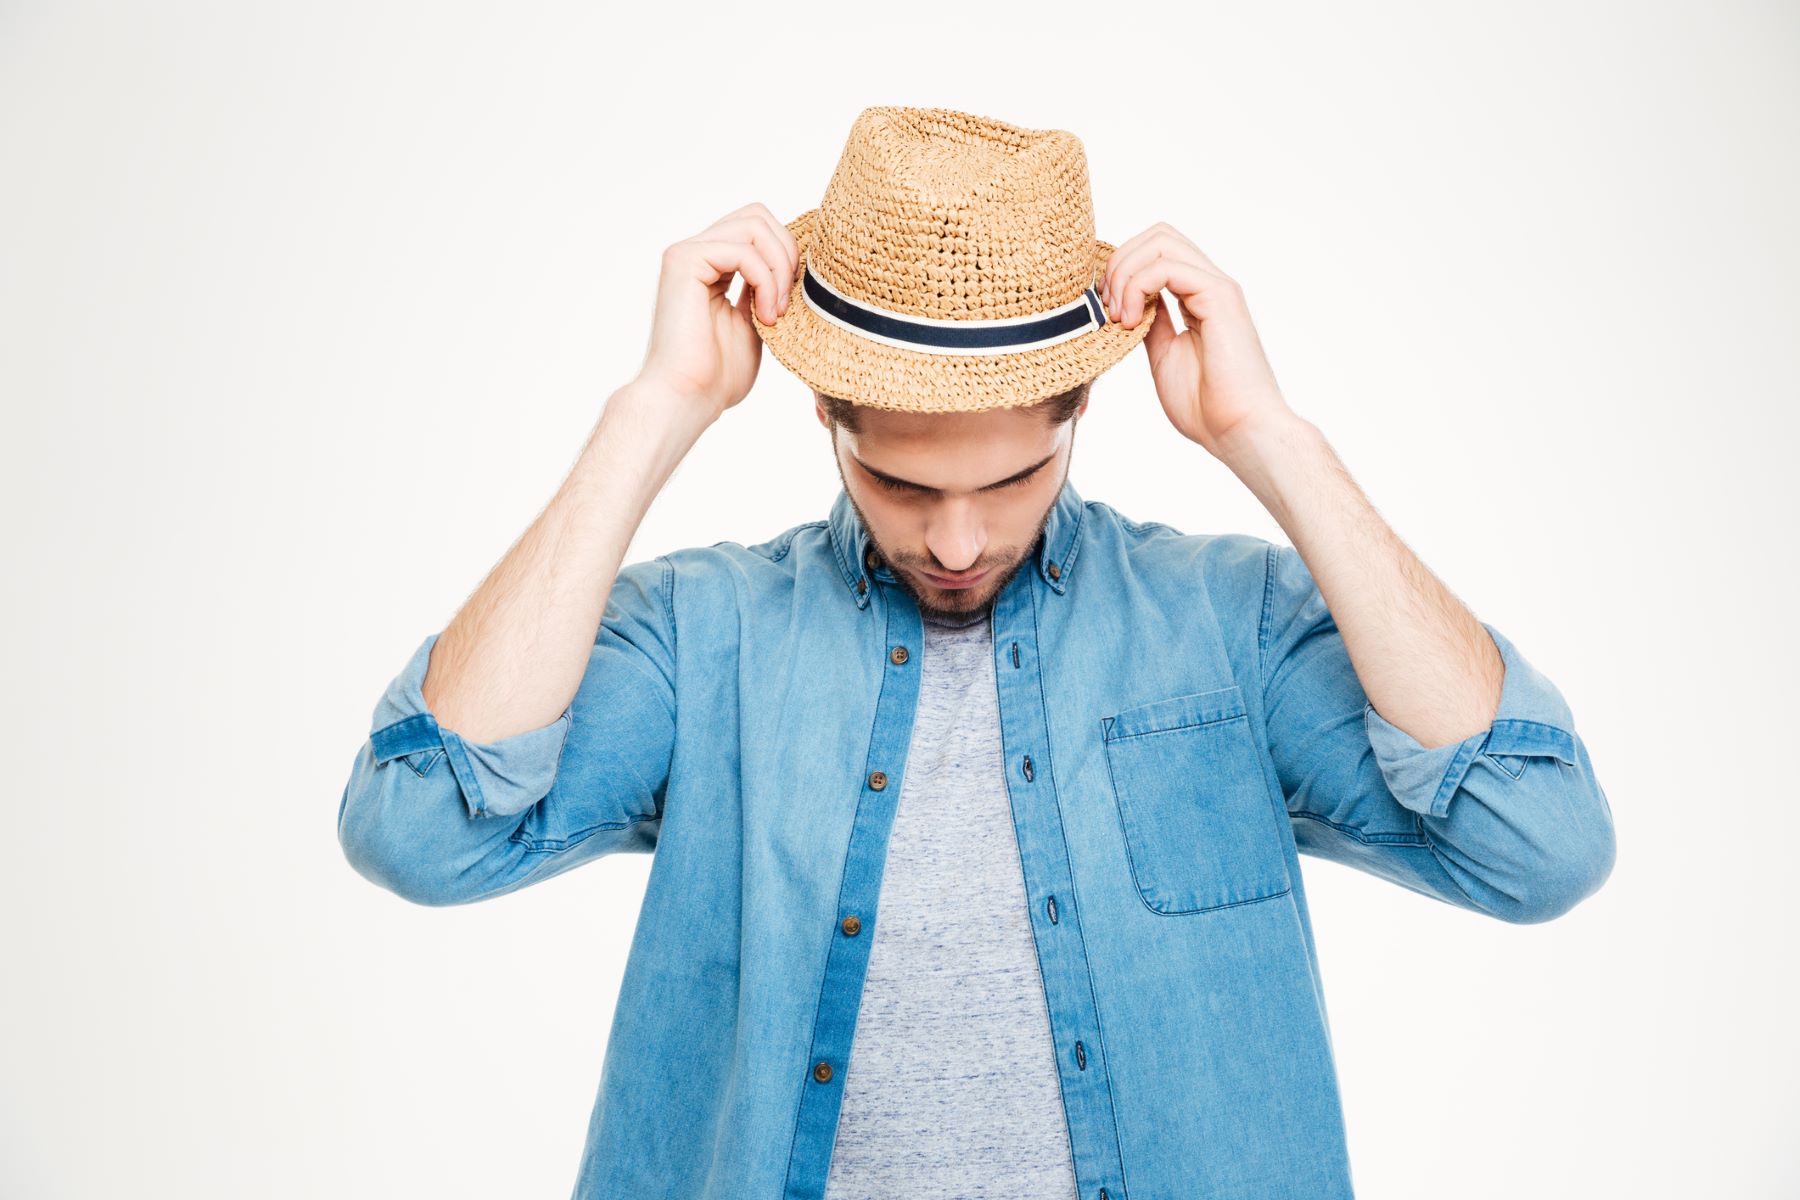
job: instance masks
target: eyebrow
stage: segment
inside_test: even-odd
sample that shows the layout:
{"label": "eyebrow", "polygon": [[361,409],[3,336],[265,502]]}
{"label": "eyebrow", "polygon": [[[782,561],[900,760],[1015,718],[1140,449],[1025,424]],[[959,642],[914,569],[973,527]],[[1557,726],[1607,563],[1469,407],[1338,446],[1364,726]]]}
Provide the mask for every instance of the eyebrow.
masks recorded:
{"label": "eyebrow", "polygon": [[[941,490],[888,474],[871,467],[851,453],[850,457],[865,471],[871,475],[894,485],[932,493],[940,492]],[[979,487],[975,491],[985,491],[996,490],[1020,481],[1036,472],[1055,459],[1057,453],[1053,451],[1050,455],[1030,466],[1004,479]]]}

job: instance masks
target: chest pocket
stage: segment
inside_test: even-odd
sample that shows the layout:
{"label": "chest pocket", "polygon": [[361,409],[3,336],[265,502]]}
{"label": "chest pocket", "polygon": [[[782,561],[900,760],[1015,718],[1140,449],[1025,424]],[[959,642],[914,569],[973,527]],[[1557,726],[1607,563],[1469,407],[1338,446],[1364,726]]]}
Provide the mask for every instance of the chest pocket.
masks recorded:
{"label": "chest pocket", "polygon": [[1136,705],[1102,720],[1104,748],[1135,886],[1150,909],[1165,914],[1193,913],[1283,895],[1290,890],[1278,816],[1273,807],[1238,685]]}

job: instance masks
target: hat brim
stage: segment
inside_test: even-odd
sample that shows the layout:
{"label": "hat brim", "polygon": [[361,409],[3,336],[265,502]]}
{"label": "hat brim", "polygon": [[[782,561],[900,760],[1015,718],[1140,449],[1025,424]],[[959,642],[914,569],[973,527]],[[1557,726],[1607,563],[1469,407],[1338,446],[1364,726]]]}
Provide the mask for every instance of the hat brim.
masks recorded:
{"label": "hat brim", "polygon": [[[1147,298],[1143,317],[1130,329],[1110,319],[1104,326],[1043,348],[993,355],[936,354],[866,339],[819,316],[803,296],[797,271],[786,312],[768,325],[751,309],[753,326],[777,361],[816,391],[869,407],[912,412],[972,411],[1033,404],[1071,389],[1102,374],[1123,359],[1144,337],[1161,314],[1159,297]],[[819,209],[814,207],[787,223],[803,265]],[[1097,238],[1094,243],[1094,273],[1097,277],[1116,247]]]}

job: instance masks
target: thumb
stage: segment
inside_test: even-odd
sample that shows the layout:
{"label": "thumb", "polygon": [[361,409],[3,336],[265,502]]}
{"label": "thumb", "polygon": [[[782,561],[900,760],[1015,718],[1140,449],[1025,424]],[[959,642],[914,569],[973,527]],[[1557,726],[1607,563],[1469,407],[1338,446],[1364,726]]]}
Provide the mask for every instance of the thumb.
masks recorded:
{"label": "thumb", "polygon": [[[1174,327],[1174,317],[1175,307],[1170,304],[1166,293],[1159,290],[1157,294],[1157,310],[1151,325],[1143,339],[1146,353],[1153,367],[1161,361],[1169,345],[1179,333]],[[1141,319],[1151,319],[1148,307]]]}

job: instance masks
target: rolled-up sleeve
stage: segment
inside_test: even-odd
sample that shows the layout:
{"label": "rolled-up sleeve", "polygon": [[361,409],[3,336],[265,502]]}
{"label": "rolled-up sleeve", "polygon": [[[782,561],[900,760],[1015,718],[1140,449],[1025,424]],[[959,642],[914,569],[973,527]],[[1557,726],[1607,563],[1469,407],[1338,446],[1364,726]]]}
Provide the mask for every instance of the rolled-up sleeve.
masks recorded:
{"label": "rolled-up sleeve", "polygon": [[440,634],[428,634],[403,670],[391,681],[373,716],[369,743],[374,763],[378,768],[397,758],[422,778],[437,769],[451,772],[470,818],[516,815],[542,799],[551,789],[571,722],[572,705],[546,726],[486,743],[467,742],[454,732],[440,727],[420,692],[432,649]]}
{"label": "rolled-up sleeve", "polygon": [[478,744],[440,725],[420,692],[438,634],[427,635],[381,695],[339,803],[337,836],[349,862],[364,877],[416,903],[439,905],[462,903],[510,892],[611,852],[653,852],[659,833],[675,735],[675,638],[670,565],[662,558],[623,566],[614,583],[577,695],[559,716],[541,727]]}
{"label": "rolled-up sleeve", "polygon": [[1616,859],[1612,811],[1567,702],[1556,686],[1497,628],[1481,622],[1504,661],[1503,695],[1489,726],[1447,746],[1428,747],[1382,716],[1361,688],[1339,630],[1299,553],[1271,543],[1267,556],[1259,650],[1270,748],[1301,850],[1361,869],[1462,907],[1520,923],[1546,921],[1566,912],[1605,883]]}

